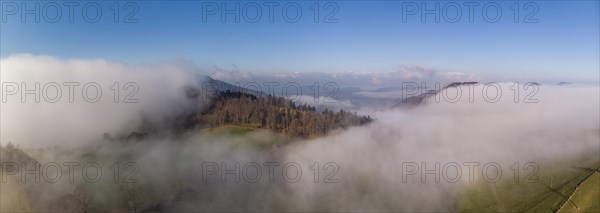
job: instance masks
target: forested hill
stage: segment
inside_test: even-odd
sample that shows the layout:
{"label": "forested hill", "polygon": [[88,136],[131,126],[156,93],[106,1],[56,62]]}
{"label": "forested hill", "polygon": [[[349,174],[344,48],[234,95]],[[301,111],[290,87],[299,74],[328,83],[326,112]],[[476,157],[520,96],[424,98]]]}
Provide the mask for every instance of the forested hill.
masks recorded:
{"label": "forested hill", "polygon": [[280,97],[275,97],[270,95],[260,96],[239,92],[224,91],[214,97],[214,99],[210,107],[202,112],[195,115],[193,119],[195,124],[200,127],[209,128],[230,125],[269,129],[276,132],[283,133],[292,136],[307,137],[324,135],[330,131],[335,129],[366,124],[373,120],[368,116],[362,116],[341,110],[338,112],[327,110],[321,112],[316,111],[314,107],[304,104],[298,106],[290,100]]}

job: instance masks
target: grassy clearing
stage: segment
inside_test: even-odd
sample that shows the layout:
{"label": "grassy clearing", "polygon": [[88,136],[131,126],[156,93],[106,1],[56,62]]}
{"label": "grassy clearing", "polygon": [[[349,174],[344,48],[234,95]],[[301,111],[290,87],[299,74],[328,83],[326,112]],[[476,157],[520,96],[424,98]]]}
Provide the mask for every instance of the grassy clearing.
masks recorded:
{"label": "grassy clearing", "polygon": [[222,126],[220,127],[219,127],[207,129],[208,130],[207,132],[214,135],[231,135],[242,136],[247,134],[255,130],[255,129],[250,127],[234,126]]}
{"label": "grassy clearing", "polygon": [[289,138],[282,134],[273,133],[273,132],[266,130],[249,127],[228,125],[230,126],[221,126],[221,127],[205,129],[206,135],[211,138],[224,141],[231,142],[238,147],[242,147],[251,148],[257,150],[269,150],[277,147],[284,144],[284,143],[289,142]]}
{"label": "grassy clearing", "polygon": [[[512,177],[505,177],[500,181],[496,183],[489,183],[482,181],[469,185],[463,192],[458,202],[457,211],[464,212],[556,212],[565,202],[568,202],[563,209],[564,212],[578,212],[574,205],[580,206],[579,212],[600,212],[600,183],[598,174],[589,175],[596,169],[600,167],[600,163],[595,156],[589,157],[582,157],[576,160],[570,160],[559,162],[549,162],[539,165],[540,169],[538,174],[534,176],[536,181],[532,182],[516,181]],[[575,192],[574,196],[570,200],[569,197]]]}
{"label": "grassy clearing", "polygon": [[565,205],[557,212],[600,212],[600,172],[596,172],[583,182],[573,194]]}

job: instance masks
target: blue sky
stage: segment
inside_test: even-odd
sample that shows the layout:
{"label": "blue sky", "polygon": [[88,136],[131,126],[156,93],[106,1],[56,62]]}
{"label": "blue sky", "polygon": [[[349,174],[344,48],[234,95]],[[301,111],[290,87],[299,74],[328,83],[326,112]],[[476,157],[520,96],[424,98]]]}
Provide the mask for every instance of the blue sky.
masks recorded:
{"label": "blue sky", "polygon": [[[68,7],[58,1],[62,15],[55,24],[47,20],[56,17],[54,6],[44,1],[16,2],[17,12],[12,11],[15,1],[2,1],[2,14],[0,48],[2,57],[22,53],[68,58],[101,58],[129,63],[154,63],[173,60],[189,60],[204,69],[237,67],[240,71],[256,73],[289,72],[340,72],[349,71],[372,72],[388,72],[403,64],[425,65],[442,71],[474,73],[479,75],[503,78],[545,78],[574,81],[599,81],[599,1],[567,1],[535,2],[527,6],[527,1],[507,1],[497,2],[503,12],[496,23],[489,22],[495,17],[495,2],[481,2],[474,8],[473,21],[469,21],[469,8],[459,1],[461,16],[454,24],[450,22],[456,14],[454,5],[445,1],[339,1],[329,5],[324,1],[319,1],[319,23],[314,22],[314,11],[310,8],[316,1],[292,1],[287,13],[289,18],[295,16],[294,3],[298,3],[303,14],[295,24],[284,18],[282,9],[288,2],[280,2],[274,8],[273,23],[268,20],[269,7],[258,1],[262,15],[256,23],[249,22],[256,14],[254,5],[247,1],[240,1],[240,22],[236,24],[234,15],[226,15],[225,24],[220,17],[224,5],[230,9],[235,7],[236,1],[219,2],[203,1],[146,1],[128,5],[124,2],[118,2],[119,10],[118,23],[114,23],[113,1],[97,2],[103,14],[95,24],[84,20],[82,9],[88,2],[80,2],[74,9],[72,24],[68,19]],[[25,23],[21,19],[23,7],[34,8],[37,2],[40,6],[40,22],[36,24],[34,15],[25,15]],[[421,10],[434,8],[439,3],[440,22],[436,24],[434,14],[426,15],[425,23],[421,19]],[[138,23],[123,23],[126,15],[138,8],[133,18]],[[325,16],[337,9],[332,17],[338,23],[324,23]],[[524,18],[537,9],[529,21],[536,19],[538,23],[524,23]],[[519,6],[518,23],[514,22],[514,4]],[[87,8],[87,17],[95,17],[94,6]],[[214,16],[208,11],[212,6],[219,10]],[[414,15],[409,10],[416,5],[417,10]],[[244,16],[243,7],[250,11]],[[482,9],[489,5],[487,12]]]}

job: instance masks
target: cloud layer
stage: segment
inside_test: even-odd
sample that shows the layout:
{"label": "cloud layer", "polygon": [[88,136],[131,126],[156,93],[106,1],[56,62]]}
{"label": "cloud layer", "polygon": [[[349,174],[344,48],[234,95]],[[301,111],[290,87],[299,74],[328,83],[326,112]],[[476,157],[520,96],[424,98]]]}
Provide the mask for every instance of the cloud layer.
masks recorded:
{"label": "cloud layer", "polygon": [[[184,64],[168,63],[153,65],[130,65],[102,60],[84,60],[76,59],[64,60],[46,56],[18,55],[1,59],[2,73],[2,145],[10,141],[23,145],[60,144],[81,144],[96,138],[101,138],[103,133],[116,134],[134,131],[140,128],[143,122],[157,124],[178,114],[199,107],[198,104],[186,99],[183,89],[186,85],[197,85],[199,80],[195,69]],[[27,94],[26,90],[33,90],[32,94]]]}
{"label": "cloud layer", "polygon": [[[135,130],[142,123],[141,118],[162,122],[182,110],[194,109],[202,103],[191,102],[185,98],[181,89],[186,85],[197,83],[194,69],[177,64],[163,64],[147,66],[134,66],[100,60],[62,60],[49,57],[24,55],[2,59],[2,82],[44,82],[55,81],[98,82],[107,93],[113,82],[136,82],[139,86],[139,104],[114,103],[111,95],[97,103],[82,102],[36,103],[21,103],[19,98],[9,96],[8,102],[2,105],[2,143],[11,142],[36,147],[52,145],[86,146],[91,153],[111,159],[126,156],[139,166],[140,187],[149,190],[144,206],[149,207],[158,203],[180,211],[202,210],[225,211],[456,211],[456,202],[467,183],[468,170],[462,169],[462,179],[456,183],[445,181],[436,182],[431,175],[423,184],[420,173],[412,176],[404,183],[403,163],[426,163],[429,170],[436,164],[475,162],[480,164],[476,178],[481,179],[481,166],[490,162],[498,163],[504,169],[516,162],[539,162],[551,159],[563,159],[580,155],[595,155],[600,148],[599,91],[597,87],[573,86],[539,86],[535,93],[520,86],[516,104],[514,88],[511,83],[498,84],[502,95],[497,102],[492,103],[484,98],[493,99],[497,93],[488,91],[481,85],[471,88],[461,85],[462,95],[459,101],[449,101],[458,90],[450,87],[438,103],[432,97],[425,104],[413,109],[388,108],[376,110],[366,108],[376,120],[370,125],[341,130],[326,137],[295,141],[278,149],[260,150],[254,144],[277,140],[277,136],[267,131],[257,131],[244,135],[227,135],[215,136],[196,130],[177,135],[160,135],[144,139],[135,143],[115,143],[98,139],[103,132],[115,133]],[[212,182],[202,184],[202,166],[206,162],[226,163],[229,169],[237,162],[243,164],[272,162],[285,163],[294,162],[302,166],[304,176],[297,183],[282,182],[280,171],[276,175],[278,182],[268,184],[266,172],[259,183],[219,181],[219,176],[213,176]],[[81,160],[87,151],[71,153],[50,153],[43,160]],[[47,186],[44,199],[51,199],[72,190],[76,187],[72,185]],[[324,166],[329,162],[334,162],[338,169],[333,177],[338,183],[322,183],[333,167]],[[114,194],[118,188],[98,187],[91,190],[100,195]],[[319,162],[319,183],[315,183],[309,166]],[[413,73],[404,73],[406,78],[432,75],[428,71]],[[531,93],[538,103],[523,103],[524,99]],[[106,198],[105,203],[116,203],[118,198]],[[102,200],[97,200],[96,206],[102,206]]]}

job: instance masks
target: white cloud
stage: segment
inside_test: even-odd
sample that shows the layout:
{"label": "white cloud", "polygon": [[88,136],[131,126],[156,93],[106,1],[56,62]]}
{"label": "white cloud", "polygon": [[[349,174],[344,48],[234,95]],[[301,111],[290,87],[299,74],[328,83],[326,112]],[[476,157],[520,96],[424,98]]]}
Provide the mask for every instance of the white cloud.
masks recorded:
{"label": "white cloud", "polygon": [[[104,132],[112,134],[133,131],[139,128],[143,117],[146,122],[156,123],[190,109],[198,106],[186,99],[183,86],[197,84],[199,79],[188,67],[172,63],[168,63],[146,66],[129,65],[101,60],[59,59],[47,56],[17,55],[1,59],[0,64],[2,68],[2,85],[7,87],[7,91],[2,92],[6,102],[2,104],[2,143],[12,142],[24,145],[39,144],[76,144],[96,138],[101,138]],[[34,89],[37,82],[41,86],[37,92],[40,102],[36,104],[34,95],[23,95],[26,99],[24,104],[21,100],[24,83],[28,90]],[[79,85],[73,87],[71,95],[64,83],[74,82]],[[9,84],[17,86],[18,91],[13,96],[10,92]],[[88,96],[84,95],[85,84],[96,85],[87,91]],[[124,103],[125,98],[131,101],[138,99],[139,103]],[[101,91],[100,96],[96,96],[98,87]],[[92,103],[84,98],[92,99]],[[62,96],[57,96],[59,90]],[[59,89],[52,86],[58,85]]]}
{"label": "white cloud", "polygon": [[[174,186],[182,187],[183,194],[172,193],[168,195],[192,195],[186,199],[174,200],[174,206],[182,211],[201,208],[208,211],[274,210],[289,211],[455,211],[461,188],[466,186],[467,170],[463,170],[462,182],[455,183],[427,181],[421,184],[419,175],[415,181],[403,183],[402,162],[427,162],[430,167],[436,162],[443,164],[451,162],[476,162],[482,165],[489,162],[498,162],[506,169],[515,162],[521,163],[543,159],[554,159],[596,152],[600,147],[599,98],[598,87],[570,86],[541,86],[534,96],[540,103],[523,103],[526,93],[521,93],[516,104],[509,84],[500,84],[503,91],[500,101],[493,103],[484,102],[482,85],[474,87],[473,102],[468,101],[469,87],[461,87],[464,95],[456,104],[446,101],[437,103],[430,99],[428,103],[413,109],[387,109],[373,112],[371,116],[378,119],[369,125],[342,130],[325,137],[297,141],[272,152],[260,152],[248,147],[247,142],[260,139],[271,140],[276,136],[261,131],[253,132],[246,136],[209,137],[199,132],[192,132],[181,137],[161,139],[149,138],[140,143],[101,143],[95,153],[104,156],[113,156],[115,152],[131,154],[140,168],[140,179],[155,189],[170,189]],[[23,55],[0,60],[3,82],[19,81],[32,82],[60,81],[97,82],[106,87],[115,81],[134,81],[140,85],[140,104],[111,104],[112,98],[97,104],[81,103],[21,103],[12,96],[8,103],[2,105],[2,141],[43,146],[57,140],[65,140],[73,144],[84,145],[104,131],[125,131],[135,126],[137,114],[141,112],[156,116],[167,116],[193,105],[181,97],[181,86],[194,83],[193,73],[175,64],[164,64],[149,66],[135,66],[98,60],[61,60],[50,57]],[[295,162],[303,166],[302,180],[296,183],[279,182],[275,183],[233,184],[216,182],[205,184],[199,182],[198,164],[204,162],[226,162],[230,164],[236,161],[241,163],[275,161],[280,163]],[[340,168],[334,176],[339,183],[314,183],[314,172],[307,167],[319,162],[322,169],[326,162],[335,162]],[[49,195],[64,195],[67,190],[43,191]],[[329,167],[318,176],[320,181],[332,171]],[[98,193],[113,194],[116,192],[99,190]],[[268,178],[266,171],[261,178]],[[301,97],[309,100],[314,97]],[[341,101],[340,106],[348,103]]]}
{"label": "white cloud", "polygon": [[251,73],[238,71],[222,70],[218,70],[216,71],[210,75],[211,78],[226,81],[232,81],[236,82],[241,81],[253,79],[254,77]]}

